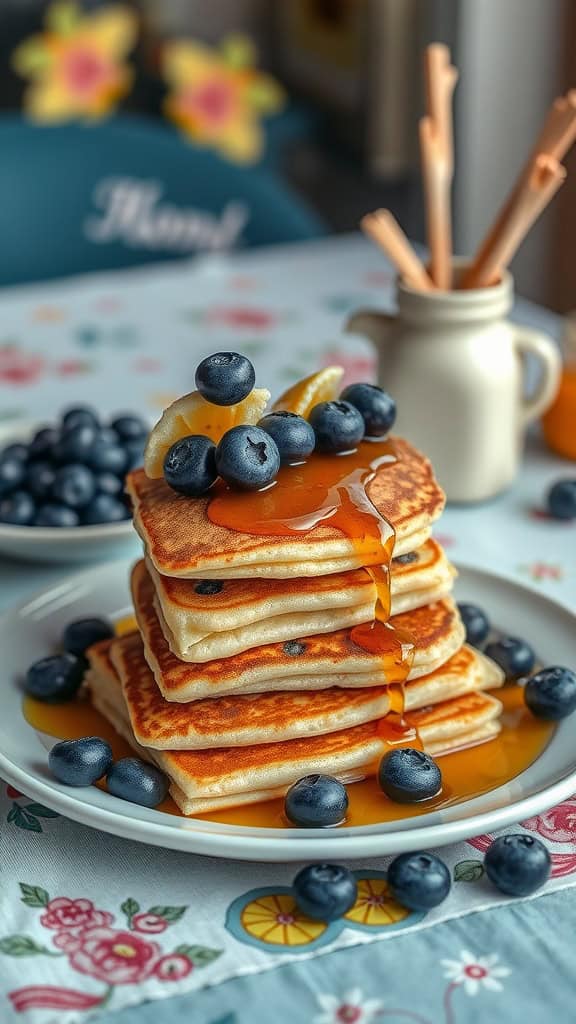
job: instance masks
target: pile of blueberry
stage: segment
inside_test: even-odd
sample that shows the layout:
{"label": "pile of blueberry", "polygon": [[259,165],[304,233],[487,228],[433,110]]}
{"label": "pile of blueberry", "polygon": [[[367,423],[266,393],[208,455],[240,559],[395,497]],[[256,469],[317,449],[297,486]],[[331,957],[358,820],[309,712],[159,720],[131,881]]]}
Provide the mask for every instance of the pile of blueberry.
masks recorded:
{"label": "pile of blueberry", "polygon": [[[133,756],[114,761],[112,749],[107,741],[95,735],[55,743],[49,754],[49,768],[57,780],[64,784],[76,787],[89,786],[106,776],[108,791],[119,798],[148,807],[155,807],[167,796],[168,780],[165,774],[153,765]],[[43,658],[29,667],[24,683],[25,692],[36,699],[49,703],[62,703],[73,699],[81,688],[87,666],[86,652],[91,645],[114,636],[112,625],[99,617],[73,621],[65,628],[62,638],[62,649],[60,653]]]}
{"label": "pile of blueberry", "polygon": [[107,426],[103,424],[94,410],[87,407],[74,407],[64,413],[58,425],[45,427],[38,431],[29,443],[12,443],[0,452],[0,522],[20,526],[65,527],[117,522],[129,518],[130,513],[124,498],[124,478],[127,472],[142,463],[148,428],[139,416],[128,413],[116,416]]}
{"label": "pile of blueberry", "polygon": [[525,703],[533,714],[538,718],[555,721],[565,718],[576,710],[576,674],[568,668],[557,666],[543,668],[531,675],[536,664],[535,650],[525,641],[518,637],[502,635],[486,644],[492,629],[489,618],[481,608],[471,603],[460,603],[458,607],[466,632],[466,642],[482,650],[504,671],[507,680],[516,682],[523,681]]}
{"label": "pile of blueberry", "polygon": [[[551,865],[549,852],[542,842],[535,837],[521,833],[501,836],[492,842],[485,855],[484,867],[487,878],[500,892],[513,897],[526,897],[541,888],[549,878]],[[451,876],[447,865],[437,856],[428,852],[403,853],[392,860],[387,871],[387,881],[391,895],[400,904],[415,911],[426,912],[441,904],[449,894],[451,887]],[[357,880],[348,868],[340,865],[320,863],[304,867],[293,880],[293,895],[298,908],[310,918],[328,922],[336,920],[350,911],[357,899]]]}
{"label": "pile of blueberry", "polygon": [[[164,460],[164,475],[167,482],[177,492],[193,497],[205,494],[219,476],[230,486],[245,490],[257,490],[267,486],[276,479],[281,465],[303,461],[315,450],[329,455],[353,450],[364,437],[384,437],[395,422],[396,407],[393,399],[382,389],[370,384],[354,384],[345,388],[338,400],[319,403],[312,409],[308,420],[288,411],[273,412],[263,417],[256,426],[239,425],[226,432],[217,446],[205,435],[191,435],[180,439],[171,446]],[[215,405],[227,406],[244,401],[255,385],[255,371],[250,361],[237,352],[215,353],[201,362],[196,370],[196,388],[205,399]]]}

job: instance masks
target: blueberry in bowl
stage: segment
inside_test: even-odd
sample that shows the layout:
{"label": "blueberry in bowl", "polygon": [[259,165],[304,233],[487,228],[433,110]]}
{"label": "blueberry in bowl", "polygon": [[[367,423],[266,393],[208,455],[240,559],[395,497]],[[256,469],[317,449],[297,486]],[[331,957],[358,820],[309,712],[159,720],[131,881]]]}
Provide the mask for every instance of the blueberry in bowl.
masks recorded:
{"label": "blueberry in bowl", "polygon": [[105,418],[87,406],[79,405],[65,411],[55,423],[17,421],[0,426],[0,553],[13,558],[42,562],[84,562],[113,556],[119,548],[135,541],[129,508],[125,496],[125,475],[143,463],[143,454],[149,427],[141,417],[129,411]]}

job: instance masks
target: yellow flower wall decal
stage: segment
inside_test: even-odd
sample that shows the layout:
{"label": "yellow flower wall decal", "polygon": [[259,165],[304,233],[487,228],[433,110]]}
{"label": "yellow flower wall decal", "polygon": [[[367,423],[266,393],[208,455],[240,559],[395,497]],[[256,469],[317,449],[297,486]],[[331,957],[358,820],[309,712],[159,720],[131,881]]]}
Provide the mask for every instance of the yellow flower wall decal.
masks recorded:
{"label": "yellow flower wall decal", "polygon": [[195,41],[176,41],[165,45],[162,57],[163,72],[170,90],[165,103],[165,112],[188,138],[196,144],[213,148],[229,160],[244,164],[256,162],[261,156],[264,144],[261,118],[280,109],[284,102],[284,92],[272,77],[254,68],[255,50],[249,39],[236,35],[224,40],[217,50]]}
{"label": "yellow flower wall decal", "polygon": [[104,117],[129,90],[134,72],[123,60],[135,43],[138,27],[136,17],[130,9],[120,4],[104,6],[89,14],[82,14],[75,3],[57,1],[46,11],[44,31],[23,41],[14,52],[12,59],[13,68],[30,82],[24,98],[24,109],[31,118],[42,123],[54,123],[77,119],[95,120]]}

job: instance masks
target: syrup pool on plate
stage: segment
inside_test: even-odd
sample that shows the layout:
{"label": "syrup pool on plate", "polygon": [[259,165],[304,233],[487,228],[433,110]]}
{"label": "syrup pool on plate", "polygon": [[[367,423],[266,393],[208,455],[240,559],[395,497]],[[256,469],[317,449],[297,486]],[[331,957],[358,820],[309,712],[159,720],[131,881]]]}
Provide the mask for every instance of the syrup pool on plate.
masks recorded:
{"label": "syrup pool on plate", "polygon": [[[395,804],[383,795],[374,777],[348,786],[350,802],[346,824],[352,826],[392,822],[425,814],[442,807],[453,805],[490,791],[509,782],[530,766],[545,749],[554,731],[554,724],[534,718],[524,705],[521,686],[512,684],[494,692],[504,706],[501,733],[495,738],[480,745],[439,757],[444,783],[443,793],[439,798],[419,804]],[[58,739],[70,739],[97,734],[111,743],[115,758],[134,756],[134,751],[115,731],[109,722],[83,698],[66,704],[50,705],[25,696],[23,708],[26,719],[35,730]],[[278,800],[198,815],[203,820],[252,827],[284,828],[288,825],[283,813],[283,800]],[[177,815],[182,814],[169,797],[157,810]]]}

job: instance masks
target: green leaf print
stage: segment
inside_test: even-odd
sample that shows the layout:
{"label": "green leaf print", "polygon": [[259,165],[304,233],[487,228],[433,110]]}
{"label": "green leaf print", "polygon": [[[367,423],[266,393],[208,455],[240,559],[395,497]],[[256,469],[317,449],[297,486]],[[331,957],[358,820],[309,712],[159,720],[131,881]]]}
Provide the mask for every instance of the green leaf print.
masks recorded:
{"label": "green leaf print", "polygon": [[7,821],[24,830],[42,833],[42,827],[37,817],[30,813],[24,808],[14,803],[7,817]]}
{"label": "green leaf print", "polygon": [[49,895],[46,890],[38,886],[34,886],[23,883],[19,883],[22,896],[22,902],[28,906],[38,908],[47,906],[49,902]]}
{"label": "green leaf print", "polygon": [[149,908],[148,913],[164,918],[167,922],[172,923],[177,922],[184,914],[188,908],[185,906],[156,906]]}
{"label": "green leaf print", "polygon": [[17,957],[22,957],[34,955],[50,953],[50,951],[44,947],[39,945],[31,938],[25,935],[13,935],[0,940],[0,953]]}
{"label": "green leaf print", "polygon": [[174,951],[175,954],[186,956],[192,963],[196,967],[201,967],[206,966],[222,955],[223,951],[197,945],[180,944]]}
{"label": "green leaf print", "polygon": [[484,866],[480,860],[470,859],[472,860],[464,860],[457,863],[454,868],[454,877],[455,881],[474,882],[482,878],[484,871]]}
{"label": "green leaf print", "polygon": [[55,818],[60,816],[58,813],[49,808],[37,803],[32,803],[25,806],[25,810],[31,814],[39,817],[50,818]]}
{"label": "green leaf print", "polygon": [[121,905],[122,912],[126,915],[129,927],[131,927],[133,916],[139,912],[140,906],[138,902],[131,898],[127,898]]}

